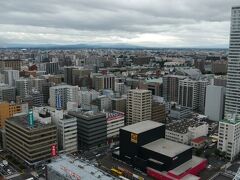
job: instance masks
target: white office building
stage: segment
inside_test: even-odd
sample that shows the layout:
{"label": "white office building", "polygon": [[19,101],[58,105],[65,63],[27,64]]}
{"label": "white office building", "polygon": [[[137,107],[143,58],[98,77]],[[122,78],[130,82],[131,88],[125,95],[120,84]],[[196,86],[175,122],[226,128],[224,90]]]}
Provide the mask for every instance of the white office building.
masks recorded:
{"label": "white office building", "polygon": [[197,110],[201,112],[204,112],[205,102],[206,88],[209,83],[207,80],[196,80],[188,79],[189,78],[182,80],[179,81],[178,96],[178,103],[182,106],[191,108],[193,110]]}
{"label": "white office building", "polygon": [[15,81],[19,79],[19,71],[17,70],[5,70],[4,72],[5,84],[9,84],[7,85],[14,87],[15,85]]}
{"label": "white office building", "polygon": [[67,102],[74,102],[78,103],[78,86],[64,85],[58,85],[60,86],[56,86],[50,87],[50,97],[49,102],[51,107],[53,107],[57,109],[67,109]]}
{"label": "white office building", "polygon": [[219,86],[209,85],[208,87],[207,85],[206,94],[205,111],[205,115],[211,120],[218,121],[222,120],[224,112],[224,101],[225,91],[225,87],[221,86]]}
{"label": "white office building", "polygon": [[81,107],[82,108],[86,110],[90,110],[92,109],[91,106],[92,101],[96,100],[98,98],[99,94],[100,93],[94,90],[90,90],[84,91],[82,90],[78,92],[79,100],[79,104]]}
{"label": "white office building", "polygon": [[226,152],[227,157],[231,160],[234,160],[238,155],[240,151],[240,117],[235,114],[227,114],[224,119],[220,121],[219,126],[218,134],[219,138],[218,145],[218,149],[221,151]]}
{"label": "white office building", "polygon": [[190,144],[191,140],[202,136],[207,136],[208,132],[208,124],[203,122],[199,122],[195,120],[190,119],[188,120],[177,121],[166,125],[165,138],[173,141],[185,144]]}
{"label": "white office building", "polygon": [[57,121],[58,133],[58,144],[59,150],[65,152],[65,153],[69,153],[76,152],[77,150],[78,145],[77,140],[77,118],[69,115],[63,114],[63,116]]}

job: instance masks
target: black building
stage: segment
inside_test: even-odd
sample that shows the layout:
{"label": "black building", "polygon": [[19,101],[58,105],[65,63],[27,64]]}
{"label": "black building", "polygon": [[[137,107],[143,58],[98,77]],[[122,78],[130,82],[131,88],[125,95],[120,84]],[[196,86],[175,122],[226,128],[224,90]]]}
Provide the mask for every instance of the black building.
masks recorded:
{"label": "black building", "polygon": [[100,113],[102,112],[95,113],[91,111],[70,111],[68,114],[77,118],[77,123],[78,139],[78,143],[79,149],[88,149],[95,148],[102,145],[106,145],[107,141],[107,122],[105,113]]}
{"label": "black building", "polygon": [[140,147],[151,142],[161,138],[165,138],[165,125],[161,123],[159,123],[152,121],[143,121],[138,123],[124,127],[125,128],[120,129],[120,155],[123,160],[127,162],[132,163],[134,158],[138,153],[140,149]]}
{"label": "black building", "polygon": [[120,149],[119,153],[113,153],[114,156],[129,164],[134,165],[132,166],[143,171],[146,171],[146,168],[149,167],[155,169],[159,171],[168,171],[173,169],[192,159],[192,147],[165,139],[165,126],[164,124],[152,121],[144,121],[122,128],[120,131]]}

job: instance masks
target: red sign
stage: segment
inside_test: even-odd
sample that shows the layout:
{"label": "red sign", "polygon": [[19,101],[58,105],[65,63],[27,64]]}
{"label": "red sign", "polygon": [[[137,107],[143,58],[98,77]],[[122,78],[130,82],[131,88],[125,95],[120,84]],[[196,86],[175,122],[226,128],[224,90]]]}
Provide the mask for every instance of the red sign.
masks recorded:
{"label": "red sign", "polygon": [[56,156],[57,154],[57,149],[56,144],[55,144],[51,146],[51,156]]}

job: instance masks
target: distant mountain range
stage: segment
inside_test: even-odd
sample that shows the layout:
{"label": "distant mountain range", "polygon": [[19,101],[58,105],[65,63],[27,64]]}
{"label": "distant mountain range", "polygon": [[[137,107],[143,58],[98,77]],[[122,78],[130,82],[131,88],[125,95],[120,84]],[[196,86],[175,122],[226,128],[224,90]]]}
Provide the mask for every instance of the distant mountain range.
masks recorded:
{"label": "distant mountain range", "polygon": [[144,49],[145,47],[135,45],[120,43],[103,43],[99,44],[9,44],[0,46],[0,48],[15,48],[19,49],[20,48],[24,48],[49,49],[87,49],[104,48],[122,49]]}
{"label": "distant mountain range", "polygon": [[6,48],[25,49],[179,49],[177,50],[184,49],[220,49],[225,50],[228,49],[224,46],[214,47],[209,46],[209,47],[165,47],[147,47],[129,44],[123,43],[106,43],[84,44],[85,43],[81,44],[26,44],[14,43],[16,44],[12,44],[0,45],[0,48]]}

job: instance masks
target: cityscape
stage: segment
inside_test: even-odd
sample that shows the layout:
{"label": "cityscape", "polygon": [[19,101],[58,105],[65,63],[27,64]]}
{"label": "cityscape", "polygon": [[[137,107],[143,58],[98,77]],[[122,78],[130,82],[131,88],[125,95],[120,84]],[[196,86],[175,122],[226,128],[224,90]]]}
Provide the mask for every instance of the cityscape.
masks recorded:
{"label": "cityscape", "polygon": [[149,180],[240,180],[240,2],[234,0],[206,1],[172,0],[168,1],[160,0],[125,0],[119,1],[73,0],[65,1],[43,0],[38,2],[9,0],[5,2],[0,2],[0,84],[0,180]]}

